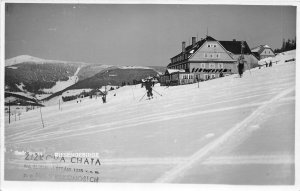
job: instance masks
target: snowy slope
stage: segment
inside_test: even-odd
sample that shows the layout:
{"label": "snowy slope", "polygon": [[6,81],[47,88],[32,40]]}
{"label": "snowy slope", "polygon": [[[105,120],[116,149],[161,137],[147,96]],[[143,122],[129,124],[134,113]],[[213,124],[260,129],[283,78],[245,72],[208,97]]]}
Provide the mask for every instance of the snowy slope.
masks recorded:
{"label": "snowy slope", "polygon": [[[14,155],[13,151],[41,151],[49,153],[58,152],[94,152],[99,153],[102,164],[98,167],[92,166],[92,169],[101,171],[99,182],[156,182],[234,184],[293,184],[293,138],[294,134],[295,78],[295,62],[290,62],[283,64],[275,64],[271,67],[246,71],[242,79],[234,75],[195,84],[169,87],[155,86],[153,91],[154,99],[150,100],[145,99],[146,90],[139,85],[123,87],[109,92],[106,105],[99,99],[83,99],[80,103],[75,100],[68,102],[57,104],[37,110],[30,111],[21,115],[21,120],[8,124],[7,114],[5,120],[5,147],[10,154],[5,155],[5,171],[7,180],[24,180],[24,173],[36,173],[34,169],[24,169],[24,164],[30,164]],[[45,177],[39,176],[31,180],[66,181],[74,181],[63,177]],[[69,163],[63,163],[72,168],[88,168],[91,166]],[[55,174],[71,174],[66,172],[50,171]],[[44,127],[42,129],[41,115],[42,111]],[[42,162],[38,164],[49,164],[50,161]],[[47,174],[48,170],[38,171]],[[81,174],[71,172],[72,176]]]}
{"label": "snowy slope", "polygon": [[265,58],[259,61],[258,62],[259,65],[262,66],[266,64],[266,61],[268,64],[271,60],[273,64],[274,63],[279,64],[283,64],[287,61],[289,61],[293,59],[296,59],[296,50],[290,50],[292,51],[283,52],[278,54],[274,57],[271,57]]}
{"label": "snowy slope", "polygon": [[51,93],[55,93],[73,85],[78,82],[78,74],[81,68],[79,66],[73,76],[69,77],[70,78],[66,81],[57,81],[55,85],[51,88],[47,89],[43,89],[42,91],[49,94]]}

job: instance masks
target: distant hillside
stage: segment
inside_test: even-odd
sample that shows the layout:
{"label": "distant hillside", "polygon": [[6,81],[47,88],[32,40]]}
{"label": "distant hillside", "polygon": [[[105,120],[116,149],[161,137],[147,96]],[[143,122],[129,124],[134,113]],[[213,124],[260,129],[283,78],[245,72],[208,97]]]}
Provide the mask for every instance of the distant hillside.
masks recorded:
{"label": "distant hillside", "polygon": [[33,62],[24,62],[24,63],[13,65],[13,67],[5,67],[5,81],[6,91],[26,91],[36,93],[38,93],[41,89],[53,87],[57,81],[66,81],[77,71],[78,65],[71,64],[53,63],[49,63],[45,62],[44,64],[40,65]]}
{"label": "distant hillside", "polygon": [[165,73],[166,69],[166,67],[164,66],[149,66],[147,67],[152,68],[156,71],[160,73]]}
{"label": "distant hillside", "polygon": [[105,65],[101,65],[91,64],[79,62],[72,62],[52,60],[47,60],[26,55],[22,55],[14,58],[9,59],[5,61],[5,91],[15,92],[24,91],[22,92],[42,93],[44,91],[49,93],[59,91],[66,88],[71,85],[72,85],[78,81],[85,79],[92,76],[110,66]]}
{"label": "distant hillside", "polygon": [[133,80],[137,80],[138,81],[149,76],[157,76],[158,72],[157,73],[154,69],[150,69],[136,68],[128,69],[114,68],[115,67],[104,70],[91,77],[84,80],[80,81],[69,88],[72,89],[95,88],[99,88],[102,86],[106,85],[110,85],[121,86],[124,81],[127,84],[133,84]]}
{"label": "distant hillside", "polygon": [[88,65],[82,68],[81,69],[78,74],[79,81],[89,78],[95,75],[103,70],[107,69],[108,68],[116,68],[115,66],[105,65],[101,65],[91,64],[89,65]]}
{"label": "distant hillside", "polygon": [[71,89],[99,88],[105,85],[111,85],[120,86],[123,84],[133,84],[133,81],[138,81],[149,76],[156,76],[165,71],[165,67],[157,66],[121,66],[103,65],[78,62],[74,62],[54,60],[48,60],[26,55],[16,57],[5,60],[5,91],[10,92],[25,92],[37,94],[52,94],[48,99],[60,95],[65,91]]}

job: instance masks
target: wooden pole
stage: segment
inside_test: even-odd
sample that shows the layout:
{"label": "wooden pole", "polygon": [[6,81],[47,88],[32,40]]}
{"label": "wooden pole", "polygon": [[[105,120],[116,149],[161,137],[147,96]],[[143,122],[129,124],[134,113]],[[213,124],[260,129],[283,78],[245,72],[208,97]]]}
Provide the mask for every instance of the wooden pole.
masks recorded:
{"label": "wooden pole", "polygon": [[41,119],[43,127],[44,129],[44,124],[42,114],[41,108],[40,106],[40,111]]}
{"label": "wooden pole", "polygon": [[10,100],[9,103],[9,125],[10,123],[10,118],[11,114],[10,105]]}

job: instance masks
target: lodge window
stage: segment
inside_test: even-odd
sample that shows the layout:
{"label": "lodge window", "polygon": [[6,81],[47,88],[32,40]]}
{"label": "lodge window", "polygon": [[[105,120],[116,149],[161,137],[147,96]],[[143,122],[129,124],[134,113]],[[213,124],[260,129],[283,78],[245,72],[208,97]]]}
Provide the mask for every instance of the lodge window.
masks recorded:
{"label": "lodge window", "polygon": [[223,69],[224,65],[223,67],[223,63],[219,63],[218,65],[220,69]]}
{"label": "lodge window", "polygon": [[204,78],[207,79],[208,79],[209,74],[204,74]]}
{"label": "lodge window", "polygon": [[206,54],[205,52],[204,57],[207,58],[207,53]]}
{"label": "lodge window", "polygon": [[215,68],[215,64],[214,63],[210,63],[209,66],[210,69],[214,69]]}
{"label": "lodge window", "polygon": [[210,55],[211,59],[213,56],[211,53]]}
{"label": "lodge window", "polygon": [[201,63],[201,68],[205,68],[205,63]]}
{"label": "lodge window", "polygon": [[206,46],[210,48],[211,47],[217,47],[217,45],[215,44],[209,44]]}

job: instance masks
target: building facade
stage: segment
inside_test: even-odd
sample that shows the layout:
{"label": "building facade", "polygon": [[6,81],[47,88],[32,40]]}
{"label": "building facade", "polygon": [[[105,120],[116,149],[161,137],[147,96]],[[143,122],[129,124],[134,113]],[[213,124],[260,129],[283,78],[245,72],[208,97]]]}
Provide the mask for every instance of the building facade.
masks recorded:
{"label": "building facade", "polygon": [[257,47],[251,49],[251,51],[257,58],[259,60],[270,57],[274,57],[275,55],[274,50],[273,52],[272,48],[267,45],[261,45]]}
{"label": "building facade", "polygon": [[182,70],[176,69],[167,69],[165,73],[165,74],[160,77],[160,81],[161,85],[168,85],[166,86],[173,85],[180,85],[194,83],[195,81],[195,77],[193,73],[187,72],[185,70],[181,69]]}
{"label": "building facade", "polygon": [[[192,44],[186,48],[185,43],[186,42],[182,42],[182,52],[171,58],[171,63],[166,67],[169,69],[177,70],[179,77],[186,75],[182,71],[189,74],[189,78],[193,79],[193,82],[207,80],[237,73],[237,62],[241,54],[242,48],[242,42],[234,40],[232,41],[219,41],[209,36],[197,42],[196,37],[192,37]],[[246,42],[244,42],[243,50],[243,54],[245,59],[245,69],[254,68],[258,61],[252,54]],[[166,76],[171,76],[166,72]],[[192,83],[191,80],[188,80],[189,83]],[[182,84],[180,81],[176,84]]]}

